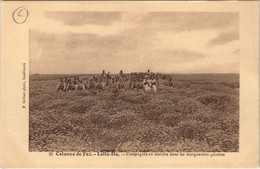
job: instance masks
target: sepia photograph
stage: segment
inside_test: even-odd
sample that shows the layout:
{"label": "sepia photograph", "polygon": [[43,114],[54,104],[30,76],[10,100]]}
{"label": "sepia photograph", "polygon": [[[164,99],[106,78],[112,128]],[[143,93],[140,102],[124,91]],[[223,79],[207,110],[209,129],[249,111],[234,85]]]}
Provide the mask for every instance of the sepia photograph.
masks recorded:
{"label": "sepia photograph", "polygon": [[37,13],[36,19],[42,22],[33,21],[29,29],[29,152],[71,151],[94,152],[110,151],[115,152],[239,152],[239,125],[240,53],[239,12],[184,12],[164,11],[160,12],[122,11],[46,11]]}
{"label": "sepia photograph", "polygon": [[259,1],[181,1],[58,1],[2,1],[1,6],[1,117],[0,164],[2,168],[180,168],[256,168],[259,164],[259,9]]}

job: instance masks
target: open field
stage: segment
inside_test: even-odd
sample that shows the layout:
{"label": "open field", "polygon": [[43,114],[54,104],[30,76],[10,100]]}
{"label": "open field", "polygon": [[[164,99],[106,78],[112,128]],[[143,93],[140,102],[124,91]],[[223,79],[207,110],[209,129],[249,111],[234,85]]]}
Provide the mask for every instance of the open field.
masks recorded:
{"label": "open field", "polygon": [[119,96],[115,97],[112,92],[105,91],[96,95],[95,91],[90,90],[86,91],[77,91],[61,92],[56,93],[55,89],[58,82],[58,78],[64,75],[30,75],[29,137],[29,151],[99,151],[104,150],[127,151],[184,151],[195,152],[202,151],[206,152],[211,151],[235,152],[239,151],[239,74],[184,74],[182,75],[177,75],[176,83],[174,87],[167,86],[163,80],[159,79],[160,85],[157,93],[147,93],[130,90],[126,92],[120,91]]}

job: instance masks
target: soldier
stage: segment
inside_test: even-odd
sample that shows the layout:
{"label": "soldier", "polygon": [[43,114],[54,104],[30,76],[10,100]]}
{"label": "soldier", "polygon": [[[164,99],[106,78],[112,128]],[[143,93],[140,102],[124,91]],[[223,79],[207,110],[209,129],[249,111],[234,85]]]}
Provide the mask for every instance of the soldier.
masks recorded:
{"label": "soldier", "polygon": [[72,88],[73,84],[72,86],[72,81],[70,77],[68,77],[67,80],[66,87],[66,91],[67,91]]}
{"label": "soldier", "polygon": [[146,93],[149,89],[150,91],[151,83],[147,75],[146,75],[144,80],[143,81],[144,90]]}
{"label": "soldier", "polygon": [[111,78],[109,71],[107,75],[106,82],[105,81],[106,85],[106,86],[110,86],[110,85],[112,82],[112,76]]}
{"label": "soldier", "polygon": [[119,77],[118,86],[119,89],[124,89],[126,91],[127,90],[125,84],[124,77],[120,76],[122,77]]}
{"label": "soldier", "polygon": [[64,90],[64,79],[62,78],[61,77],[56,87],[56,91],[58,92],[58,90]]}
{"label": "soldier", "polygon": [[106,76],[107,79],[111,79],[111,76],[109,71]]}
{"label": "soldier", "polygon": [[85,90],[85,86],[84,85],[83,80],[79,79],[78,81],[78,85],[77,89],[80,90]]}
{"label": "soldier", "polygon": [[151,80],[155,75],[155,73],[151,72],[148,76],[149,79]]}
{"label": "soldier", "polygon": [[167,77],[167,75],[163,75],[162,79],[166,79]]}
{"label": "soldier", "polygon": [[97,77],[93,75],[92,77],[92,81],[95,82],[97,81]]}
{"label": "soldier", "polygon": [[150,69],[148,69],[146,74],[148,77],[149,78],[151,74]]}
{"label": "soldier", "polygon": [[118,75],[118,81],[121,77],[122,78],[124,82],[125,80],[124,74],[122,70],[120,70],[120,73]]}
{"label": "soldier", "polygon": [[157,87],[158,83],[156,79],[155,79],[153,75],[151,81],[151,86],[155,93],[157,92]]}
{"label": "soldier", "polygon": [[136,83],[136,79],[133,75],[132,77],[132,73],[131,76],[129,85],[129,89],[134,88],[134,84]]}
{"label": "soldier", "polygon": [[140,89],[144,90],[144,86],[142,82],[142,79],[138,79],[140,80],[137,80],[136,87],[138,92]]}
{"label": "soldier", "polygon": [[122,77],[124,75],[122,70],[120,70],[119,76]]}
{"label": "soldier", "polygon": [[143,84],[142,79],[134,78],[131,85],[131,89],[132,87],[134,91],[136,88],[137,93],[140,89],[144,89],[144,85]]}
{"label": "soldier", "polygon": [[79,77],[75,76],[73,82],[75,90],[78,90],[79,84]]}
{"label": "soldier", "polygon": [[95,76],[94,76],[90,78],[89,83],[89,88],[94,88],[95,86]]}
{"label": "soldier", "polygon": [[105,70],[104,69],[101,75],[102,78],[105,78],[106,76]]}
{"label": "soldier", "polygon": [[63,91],[66,91],[66,89],[68,81],[68,77],[66,75],[63,79]]}
{"label": "soldier", "polygon": [[97,82],[96,89],[97,87],[97,92],[102,91],[103,92],[105,88],[105,83],[104,78],[100,78]]}
{"label": "soldier", "polygon": [[152,73],[151,79],[153,80],[153,78],[156,82],[158,87],[159,87],[159,75],[156,73]]}
{"label": "soldier", "polygon": [[111,80],[111,82],[109,86],[109,91],[112,89],[117,90],[115,91],[119,90],[118,87],[118,82],[116,78],[117,77],[112,77]]}
{"label": "soldier", "polygon": [[87,77],[86,76],[83,80],[83,90],[89,89],[90,88],[89,81]]}
{"label": "soldier", "polygon": [[174,84],[174,82],[172,76],[169,76],[169,86],[173,86]]}

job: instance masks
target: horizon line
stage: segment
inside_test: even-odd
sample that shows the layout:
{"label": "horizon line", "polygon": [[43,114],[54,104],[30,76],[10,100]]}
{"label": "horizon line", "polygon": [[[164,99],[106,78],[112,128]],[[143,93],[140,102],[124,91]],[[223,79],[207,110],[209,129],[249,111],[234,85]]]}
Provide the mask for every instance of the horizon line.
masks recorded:
{"label": "horizon line", "polygon": [[[81,75],[86,74],[84,75],[95,74],[102,74],[102,72],[98,72],[100,73],[29,73],[29,75],[38,75],[36,74],[41,75]],[[239,73],[169,73],[155,72],[158,74],[241,74]],[[138,73],[147,73],[145,72],[134,72],[126,73],[122,72],[125,74]],[[118,73],[109,73],[112,74],[120,74]]]}

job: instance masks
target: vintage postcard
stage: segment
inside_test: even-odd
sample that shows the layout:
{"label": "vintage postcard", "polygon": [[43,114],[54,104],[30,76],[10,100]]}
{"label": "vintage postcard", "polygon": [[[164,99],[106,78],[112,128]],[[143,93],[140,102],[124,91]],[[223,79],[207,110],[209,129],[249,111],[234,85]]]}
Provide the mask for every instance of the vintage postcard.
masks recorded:
{"label": "vintage postcard", "polygon": [[59,2],[44,1],[40,2],[3,1],[1,12],[2,21],[1,28],[1,164],[3,168],[29,167],[52,168],[101,168],[172,168],[179,167],[201,168],[258,167],[259,161],[259,1],[172,2],[156,1],[115,2],[111,1]]}

